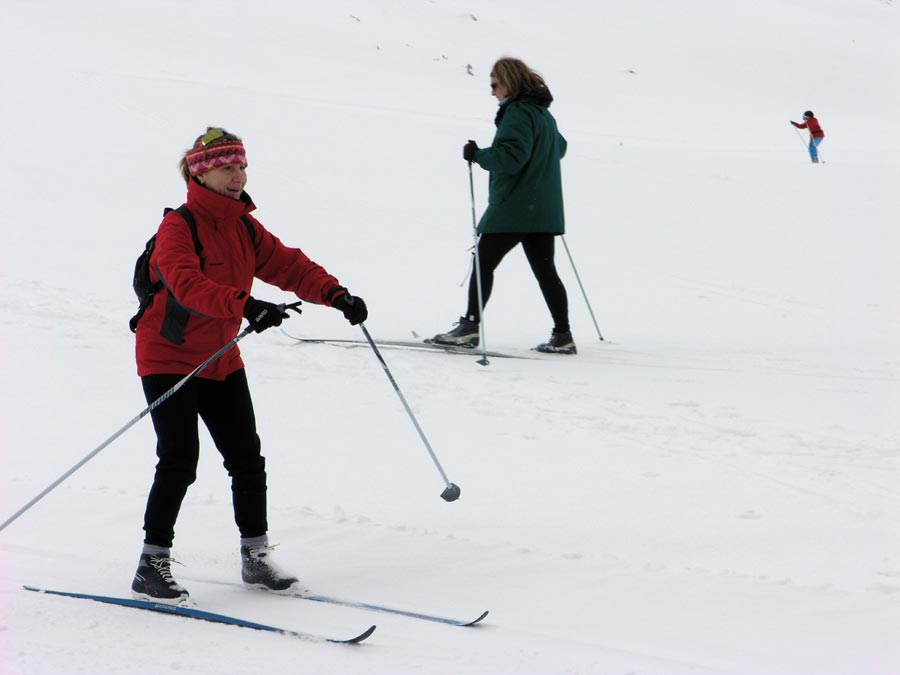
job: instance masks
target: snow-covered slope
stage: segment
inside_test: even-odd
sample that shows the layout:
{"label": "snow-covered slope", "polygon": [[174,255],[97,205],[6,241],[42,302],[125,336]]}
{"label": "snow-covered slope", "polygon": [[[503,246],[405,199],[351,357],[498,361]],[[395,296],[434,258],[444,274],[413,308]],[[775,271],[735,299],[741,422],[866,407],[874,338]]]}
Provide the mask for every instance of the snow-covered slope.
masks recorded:
{"label": "snow-covered slope", "polygon": [[[891,126],[900,113],[898,8],[892,1],[830,0],[571,2],[433,0],[154,4],[7,0],[0,25],[5,246],[0,247],[0,342],[2,346],[0,520],[10,515],[144,408],[126,323],[135,307],[129,286],[133,261],[166,207],[183,201],[178,155],[206,124],[225,125],[248,143],[250,191],[266,226],[323,264],[370,304],[368,328],[375,337],[403,339],[445,330],[464,308],[464,280],[472,238],[468,174],[459,153],[467,138],[490,143],[494,110],[487,73],[498,56],[518,55],[544,73],[557,99],[552,108],[571,149],[563,164],[569,247],[606,341],[600,342],[563,246],[556,257],[569,292],[578,357],[476,362],[474,357],[383,349],[384,357],[462,499],[449,505],[438,497],[444,485],[371,349],[297,343],[274,330],[242,341],[270,474],[270,525],[280,561],[318,592],[468,618],[490,608],[485,625],[463,629],[256,594],[216,582],[238,580],[238,558],[227,477],[206,435],[199,474],[181,513],[175,550],[178,575],[201,607],[291,629],[343,634],[377,622],[378,632],[360,648],[343,648],[23,592],[22,583],[126,597],[142,539],[141,518],[155,460],[152,426],[141,422],[0,534],[0,673],[397,673],[886,674],[900,671],[900,543],[898,537],[900,338],[899,142]],[[551,323],[520,251],[501,265],[486,320],[489,348],[521,354],[548,335]],[[308,305],[285,329],[296,336],[360,338],[336,312]],[[825,127],[824,165],[812,166],[790,120],[812,107]],[[484,209],[487,180],[478,170],[475,201]],[[276,289],[259,287],[257,296],[289,299]]]}

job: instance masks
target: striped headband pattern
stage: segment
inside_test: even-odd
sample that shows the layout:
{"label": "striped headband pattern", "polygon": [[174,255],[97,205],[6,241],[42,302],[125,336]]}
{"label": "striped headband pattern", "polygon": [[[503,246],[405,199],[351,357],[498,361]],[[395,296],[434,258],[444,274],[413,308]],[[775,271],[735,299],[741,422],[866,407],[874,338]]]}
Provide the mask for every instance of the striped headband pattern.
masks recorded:
{"label": "striped headband pattern", "polygon": [[240,140],[229,140],[222,143],[203,146],[198,142],[197,146],[187,153],[185,158],[191,176],[195,177],[214,169],[232,164],[247,165],[246,153],[243,144]]}

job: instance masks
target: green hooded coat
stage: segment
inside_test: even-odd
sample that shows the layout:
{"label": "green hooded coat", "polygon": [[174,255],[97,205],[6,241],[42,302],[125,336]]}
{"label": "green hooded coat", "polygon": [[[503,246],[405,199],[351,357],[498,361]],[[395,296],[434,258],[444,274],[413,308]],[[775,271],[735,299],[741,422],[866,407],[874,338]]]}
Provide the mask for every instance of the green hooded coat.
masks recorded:
{"label": "green hooded coat", "polygon": [[545,88],[530,95],[521,96],[503,105],[498,115],[497,128],[491,147],[480,149],[475,153],[474,161],[490,173],[489,184],[489,204],[477,227],[478,234],[538,232],[565,234],[560,162],[566,151],[567,142],[559,132],[554,118],[548,110],[552,97]]}

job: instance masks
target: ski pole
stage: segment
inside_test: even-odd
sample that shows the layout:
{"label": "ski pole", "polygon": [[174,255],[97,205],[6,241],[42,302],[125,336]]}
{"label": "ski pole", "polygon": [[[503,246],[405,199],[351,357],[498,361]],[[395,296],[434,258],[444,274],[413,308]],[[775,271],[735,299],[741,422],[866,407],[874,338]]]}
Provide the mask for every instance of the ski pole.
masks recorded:
{"label": "ski pole", "polygon": [[[806,140],[799,129],[795,126],[794,128],[804,147],[810,155],[811,158],[812,154]],[[813,143],[811,135],[810,137],[809,144]]]}
{"label": "ski pole", "polygon": [[[162,395],[67,471],[0,525],[0,532],[26,512],[65,480],[71,476],[91,459],[98,454],[149,413],[161,405],[172,396],[189,381],[219,358],[252,331],[252,327],[249,326],[240,333]],[[287,305],[278,305],[282,309],[293,309],[298,312],[297,306],[301,303],[297,302]]]}
{"label": "ski pole", "polygon": [[359,323],[360,327],[366,339],[380,362],[382,367],[403,405],[434,463],[446,486],[445,490],[440,495],[444,500],[449,502],[457,500],[460,495],[460,487],[450,482],[436,455],[417,420],[390,371],[385,361],[368,331],[364,323]]}
{"label": "ski pole", "polygon": [[561,235],[561,239],[565,248],[566,252],[571,264],[580,288],[599,337],[600,341],[604,341],[604,340],[590,303],[571,254],[564,235]]}
{"label": "ski pole", "polygon": [[482,354],[482,358],[477,361],[480,365],[485,366],[489,365],[486,351],[486,342],[484,326],[484,308],[479,251],[479,237],[477,231],[473,175],[472,162],[469,160],[468,164],[473,230],[476,281],[479,307],[479,318],[480,340]]}

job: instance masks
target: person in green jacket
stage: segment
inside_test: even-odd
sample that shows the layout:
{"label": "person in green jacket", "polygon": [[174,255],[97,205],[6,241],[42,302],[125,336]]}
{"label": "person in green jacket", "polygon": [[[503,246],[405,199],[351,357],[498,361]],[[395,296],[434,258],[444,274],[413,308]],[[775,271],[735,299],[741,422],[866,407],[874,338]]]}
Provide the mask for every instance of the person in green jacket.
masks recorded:
{"label": "person in green jacket", "polygon": [[[573,354],[577,351],[569,326],[567,292],[556,270],[554,259],[555,236],[565,233],[560,162],[568,146],[549,110],[553,98],[543,78],[519,59],[503,58],[495,63],[490,74],[492,94],[500,101],[495,121],[497,128],[491,147],[480,148],[471,140],[463,147],[463,158],[489,171],[489,203],[477,226],[477,257],[479,269],[470,276],[467,310],[454,329],[431,338],[436,343],[476,347],[479,343],[480,305],[486,305],[492,291],[494,271],[507,253],[520,243],[538,283],[553,320],[553,330],[549,341],[539,344],[536,349],[543,352]],[[482,296],[479,304],[477,276],[480,272]]]}

